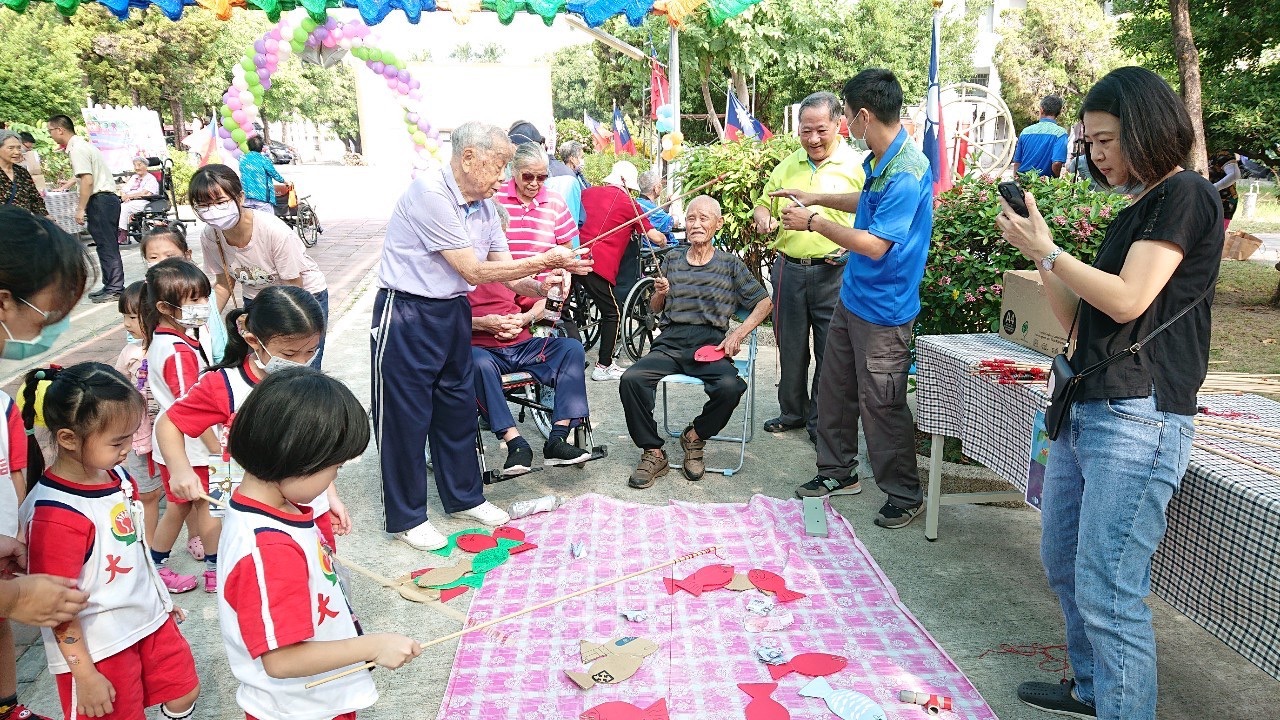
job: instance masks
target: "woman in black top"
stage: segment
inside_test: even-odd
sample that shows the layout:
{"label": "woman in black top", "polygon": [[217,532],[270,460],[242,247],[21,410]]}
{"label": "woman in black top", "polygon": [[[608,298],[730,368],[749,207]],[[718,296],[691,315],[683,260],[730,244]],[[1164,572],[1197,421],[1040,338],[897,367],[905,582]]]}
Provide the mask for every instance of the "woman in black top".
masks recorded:
{"label": "woman in black top", "polygon": [[1113,187],[1139,181],[1147,188],[1109,226],[1096,262],[1091,266],[1057,249],[1031,195],[1025,195],[1031,217],[1022,219],[1005,202],[995,224],[1009,242],[1037,264],[1054,312],[1064,329],[1075,327],[1072,367],[1078,372],[1137,343],[1184,308],[1196,305],[1136,354],[1127,355],[1084,380],[1061,433],[1052,445],[1044,484],[1041,553],[1051,588],[1059,596],[1066,621],[1067,645],[1076,679],[1069,684],[1023,683],[1017,694],[1028,705],[1070,716],[1134,720],[1155,719],[1157,690],[1154,634],[1144,597],[1149,593],[1151,558],[1166,529],[1165,509],[1189,465],[1197,391],[1206,373],[1210,338],[1212,290],[1217,277],[1224,237],[1222,205],[1211,183],[1182,167],[1194,144],[1191,123],[1183,103],[1162,78],[1140,67],[1125,67],[1107,74],[1086,95],[1082,110],[1091,174]]}

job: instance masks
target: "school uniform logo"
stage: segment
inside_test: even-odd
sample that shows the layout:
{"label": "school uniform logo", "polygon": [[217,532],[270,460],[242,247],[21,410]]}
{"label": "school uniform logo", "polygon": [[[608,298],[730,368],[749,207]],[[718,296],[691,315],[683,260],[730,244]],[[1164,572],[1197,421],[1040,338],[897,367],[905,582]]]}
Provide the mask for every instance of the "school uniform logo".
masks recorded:
{"label": "school uniform logo", "polygon": [[125,502],[119,502],[112,508],[110,521],[112,535],[127,546],[137,541],[137,535],[133,520]]}
{"label": "school uniform logo", "polygon": [[317,550],[319,562],[323,575],[331,584],[336,585],[338,582],[338,577],[329,554],[321,541],[317,541]]}

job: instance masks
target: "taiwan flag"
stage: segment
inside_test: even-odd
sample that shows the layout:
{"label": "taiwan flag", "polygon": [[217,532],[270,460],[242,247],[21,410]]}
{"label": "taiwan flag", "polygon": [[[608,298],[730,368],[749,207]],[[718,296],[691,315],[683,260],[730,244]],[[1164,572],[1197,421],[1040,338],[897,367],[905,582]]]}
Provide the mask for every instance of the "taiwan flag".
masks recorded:
{"label": "taiwan flag", "polygon": [[926,119],[924,131],[923,151],[930,163],[933,179],[933,191],[936,196],[952,188],[952,174],[948,159],[946,135],[942,112],[938,74],[941,12],[935,12],[933,20],[928,92],[926,102]]}
{"label": "taiwan flag", "polygon": [[731,142],[745,137],[761,141],[770,139],[773,135],[762,123],[753,116],[730,89],[728,93],[725,130],[725,140]]}
{"label": "taiwan flag", "polygon": [[608,148],[612,142],[612,136],[609,130],[593,118],[584,110],[584,123],[588,128],[591,134],[595,151],[600,152]]}
{"label": "taiwan flag", "polygon": [[615,156],[624,154],[633,155],[637,154],[634,142],[628,130],[622,115],[620,109],[615,107],[613,117],[613,144]]}

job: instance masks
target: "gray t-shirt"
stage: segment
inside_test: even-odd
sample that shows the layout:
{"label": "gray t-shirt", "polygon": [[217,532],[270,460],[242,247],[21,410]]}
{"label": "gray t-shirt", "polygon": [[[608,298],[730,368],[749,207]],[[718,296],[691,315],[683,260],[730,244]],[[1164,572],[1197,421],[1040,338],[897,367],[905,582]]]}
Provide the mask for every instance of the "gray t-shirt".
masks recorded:
{"label": "gray t-shirt", "polygon": [[767,296],[766,290],[752,274],[740,258],[717,249],[707,263],[699,266],[690,264],[685,253],[670,254],[662,264],[664,273],[671,285],[660,320],[660,326],[664,329],[672,325],[703,325],[725,331],[738,309],[751,309]]}

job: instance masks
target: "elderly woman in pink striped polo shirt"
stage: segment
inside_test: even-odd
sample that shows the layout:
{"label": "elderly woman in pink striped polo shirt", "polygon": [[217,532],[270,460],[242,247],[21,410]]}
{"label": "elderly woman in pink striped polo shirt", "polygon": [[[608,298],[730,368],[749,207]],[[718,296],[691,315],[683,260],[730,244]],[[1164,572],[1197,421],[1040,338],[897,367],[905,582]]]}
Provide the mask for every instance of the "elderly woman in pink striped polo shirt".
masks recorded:
{"label": "elderly woman in pink striped polo shirt", "polygon": [[[510,217],[510,224],[506,233],[512,258],[517,260],[544,252],[556,245],[576,246],[578,239],[578,228],[563,197],[558,193],[544,186],[548,175],[548,161],[542,146],[532,143],[518,145],[511,164],[512,178],[493,198],[506,209]],[[521,301],[532,303],[537,299],[518,296]],[[544,280],[544,273],[538,276],[539,281]]]}

